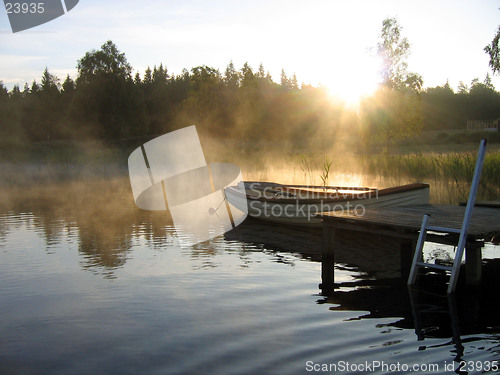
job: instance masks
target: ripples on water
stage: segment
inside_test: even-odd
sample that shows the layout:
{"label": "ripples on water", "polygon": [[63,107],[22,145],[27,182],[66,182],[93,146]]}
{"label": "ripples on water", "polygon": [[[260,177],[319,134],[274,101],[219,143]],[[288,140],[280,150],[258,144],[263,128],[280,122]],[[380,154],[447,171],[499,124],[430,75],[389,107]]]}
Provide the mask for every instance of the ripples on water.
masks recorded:
{"label": "ripples on water", "polygon": [[[409,296],[402,280],[395,278],[398,262],[392,262],[373,240],[346,239],[348,251],[342,252],[336,270],[337,291],[331,296],[322,296],[317,286],[321,281],[321,233],[266,225],[249,220],[236,229],[211,241],[184,250],[179,247],[169,220],[164,215],[136,210],[121,182],[81,187],[77,184],[51,189],[4,193],[0,208],[0,374],[309,374],[307,364],[362,364],[380,361],[386,364],[439,364],[441,373],[446,373],[443,366],[457,360],[489,362],[500,359],[500,319],[495,301],[499,287],[496,261],[488,260],[484,276],[490,285],[496,283],[496,289],[458,293],[456,300],[422,294]],[[498,258],[498,248],[490,246],[487,251]],[[379,367],[371,373],[388,373]]]}

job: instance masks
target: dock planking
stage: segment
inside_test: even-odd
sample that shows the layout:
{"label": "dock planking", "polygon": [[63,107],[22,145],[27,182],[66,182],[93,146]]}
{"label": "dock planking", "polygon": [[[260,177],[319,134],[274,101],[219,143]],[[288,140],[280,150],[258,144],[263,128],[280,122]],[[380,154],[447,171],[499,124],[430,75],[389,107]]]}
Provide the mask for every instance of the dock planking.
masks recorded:
{"label": "dock planking", "polygon": [[[359,226],[358,230],[362,232],[363,228],[367,228],[379,226],[394,230],[396,232],[419,232],[422,221],[423,215],[428,214],[431,216],[431,226],[449,227],[460,230],[465,212],[465,207],[461,206],[443,205],[427,205],[404,206],[373,209],[366,209],[364,215],[357,216],[350,212],[338,213],[334,212],[322,214],[323,224],[343,223],[355,226]],[[490,238],[496,235],[500,234],[500,209],[487,207],[475,207],[473,213],[472,220],[468,232],[468,238],[472,240],[480,240]]]}
{"label": "dock planking", "polygon": [[[394,249],[401,251],[401,271],[403,276],[409,269],[424,214],[429,214],[431,218],[430,225],[440,227],[447,227],[460,230],[464,216],[466,207],[462,206],[424,204],[426,205],[418,205],[365,209],[363,216],[359,212],[331,212],[322,214],[323,230],[323,267],[322,274],[324,291],[332,291],[334,286],[334,278],[333,269],[336,243],[334,234],[338,230],[343,230],[370,234],[381,234],[402,239],[400,249]],[[500,235],[500,209],[488,207],[475,207],[473,213],[468,232],[466,250],[466,283],[472,285],[476,285],[480,282],[481,274],[481,249],[484,245],[484,241]],[[456,245],[458,234],[434,234],[428,233],[427,241]]]}

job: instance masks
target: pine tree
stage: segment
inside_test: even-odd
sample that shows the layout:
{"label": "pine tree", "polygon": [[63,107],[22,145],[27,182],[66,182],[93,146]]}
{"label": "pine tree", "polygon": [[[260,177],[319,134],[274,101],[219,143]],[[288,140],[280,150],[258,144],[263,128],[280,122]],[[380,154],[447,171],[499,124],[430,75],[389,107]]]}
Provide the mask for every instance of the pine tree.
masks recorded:
{"label": "pine tree", "polygon": [[488,88],[492,90],[494,90],[494,86],[493,86],[491,78],[489,74],[490,73],[487,73],[484,81],[484,85]]}
{"label": "pine tree", "polygon": [[469,89],[467,85],[462,81],[459,81],[458,87],[457,89],[457,93],[460,94],[464,95],[469,93]]}
{"label": "pine tree", "polygon": [[26,82],[23,89],[22,93],[23,97],[27,97],[30,93],[31,91],[29,86],[27,82]]}
{"label": "pine tree", "polygon": [[281,74],[280,83],[283,89],[288,90],[290,90],[290,83],[288,78],[287,77],[284,69],[282,69]]}
{"label": "pine tree", "polygon": [[4,85],[2,81],[0,81],[0,99],[7,99],[8,97],[8,91],[6,87]]}
{"label": "pine tree", "polygon": [[142,83],[140,74],[141,73],[137,72],[134,78],[134,84],[138,86]]}
{"label": "pine tree", "polygon": [[167,81],[169,77],[166,68],[164,69],[162,63],[158,68],[154,67],[152,78],[152,80],[155,84],[160,85],[166,85]]}
{"label": "pine tree", "polygon": [[59,92],[59,88],[60,86],[59,81],[61,80],[54,75],[49,72],[47,67],[46,67],[43,73],[41,83],[41,91],[45,93],[51,92],[52,93]]}
{"label": "pine tree", "polygon": [[152,73],[152,72],[149,66],[148,67],[145,72],[144,76],[143,83],[147,84],[151,84],[153,82]]}
{"label": "pine tree", "polygon": [[299,88],[297,78],[295,72],[292,77],[289,81],[290,89],[293,90],[298,90]]}
{"label": "pine tree", "polygon": [[240,83],[240,78],[237,71],[236,70],[232,61],[233,60],[231,60],[227,67],[225,71],[223,80],[227,87],[234,89],[235,88],[239,87]]}
{"label": "pine tree", "polygon": [[39,93],[40,91],[40,87],[36,81],[35,79],[32,83],[31,89],[31,93],[35,95]]}
{"label": "pine tree", "polygon": [[255,77],[253,72],[252,69],[248,63],[249,62],[245,62],[241,70],[241,86],[245,87],[246,86],[250,86],[253,82]]}
{"label": "pine tree", "polygon": [[258,72],[257,75],[258,78],[265,78],[265,72],[263,64],[261,63],[259,66]]}
{"label": "pine tree", "polygon": [[68,74],[65,80],[62,85],[62,89],[63,93],[67,94],[71,94],[75,91],[76,87],[76,85],[72,78]]}

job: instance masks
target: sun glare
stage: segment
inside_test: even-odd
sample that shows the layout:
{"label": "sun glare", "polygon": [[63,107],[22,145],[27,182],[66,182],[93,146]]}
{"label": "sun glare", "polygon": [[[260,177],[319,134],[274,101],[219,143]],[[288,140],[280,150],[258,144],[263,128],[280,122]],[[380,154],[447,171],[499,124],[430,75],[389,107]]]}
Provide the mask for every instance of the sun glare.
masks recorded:
{"label": "sun glare", "polygon": [[343,66],[333,71],[331,77],[326,77],[322,80],[321,85],[326,88],[330,95],[335,99],[339,99],[344,102],[347,106],[354,107],[358,107],[362,98],[372,95],[376,90],[379,84],[378,66],[376,58],[371,61],[365,61],[366,65],[360,66],[354,64],[350,66]]}

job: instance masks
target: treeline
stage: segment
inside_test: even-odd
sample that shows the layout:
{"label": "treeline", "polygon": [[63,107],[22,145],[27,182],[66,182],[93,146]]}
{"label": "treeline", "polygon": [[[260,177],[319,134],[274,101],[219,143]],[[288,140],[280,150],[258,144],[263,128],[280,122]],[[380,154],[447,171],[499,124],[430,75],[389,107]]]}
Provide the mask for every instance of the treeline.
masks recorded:
{"label": "treeline", "polygon": [[[381,95],[383,87],[369,100],[363,101],[358,111],[347,107],[339,100],[333,100],[324,89],[298,83],[295,75],[288,76],[283,70],[278,84],[261,65],[256,71],[246,63],[238,70],[230,62],[224,72],[207,66],[198,66],[174,76],[162,65],[149,68],[142,74],[133,74],[125,55],[109,40],[98,50],[89,51],[77,63],[78,75],[75,81],[68,76],[63,82],[46,68],[39,83],[35,81],[21,88],[17,85],[9,92],[0,81],[0,141],[2,145],[77,139],[96,139],[112,141],[154,136],[193,124],[203,133],[214,136],[245,140],[285,140],[297,145],[312,137],[331,142],[339,131],[365,140],[376,139],[369,132],[396,133],[399,119],[406,116],[406,122],[417,124],[413,130],[465,128],[467,119],[492,119],[500,117],[500,93],[495,90],[488,76],[484,83],[474,80],[469,87],[462,85],[456,94],[449,85],[421,90],[422,80],[418,75],[408,74],[403,78],[391,78],[392,82],[402,81],[399,88],[390,87],[390,94]],[[388,142],[398,138],[382,134],[383,142]],[[387,108],[397,102],[400,108],[391,112]],[[377,95],[385,98],[386,103],[376,103]],[[407,133],[406,127],[402,126],[402,137]],[[393,126],[386,126],[391,115]],[[380,126],[370,126],[378,121]]]}
{"label": "treeline", "polygon": [[247,63],[238,71],[231,62],[223,73],[209,66],[199,66],[178,75],[171,75],[163,65],[148,68],[143,74],[132,75],[132,69],[124,56],[110,40],[98,50],[91,51],[78,61],[78,77],[74,80],[68,77],[62,82],[45,68],[40,84],[35,81],[21,89],[16,85],[9,93],[4,86],[0,85],[0,139],[5,143],[35,142],[72,139],[98,139],[111,141],[157,135],[193,124],[197,125],[200,132],[219,137],[231,137],[243,139],[287,139],[297,142],[319,131],[330,137],[344,119],[342,106],[330,101],[324,90],[309,86],[299,86],[294,75],[289,78],[283,71],[280,83],[275,83],[262,65],[255,72]]}
{"label": "treeline", "polygon": [[476,78],[471,82],[470,86],[460,82],[457,92],[453,91],[447,81],[445,85],[427,89],[422,94],[422,111],[424,118],[424,130],[466,129],[467,120],[488,120],[500,118],[500,94],[493,86],[489,75],[488,74],[482,83]]}

